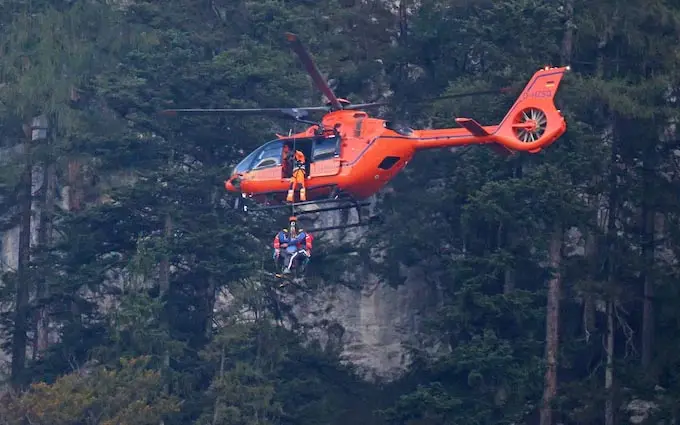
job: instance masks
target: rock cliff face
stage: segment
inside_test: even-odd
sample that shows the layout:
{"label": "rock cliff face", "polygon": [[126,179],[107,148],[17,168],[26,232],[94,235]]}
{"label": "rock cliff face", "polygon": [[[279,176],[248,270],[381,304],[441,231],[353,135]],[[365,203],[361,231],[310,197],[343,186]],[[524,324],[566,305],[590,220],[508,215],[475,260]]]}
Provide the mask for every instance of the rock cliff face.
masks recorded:
{"label": "rock cliff face", "polygon": [[289,299],[293,307],[293,313],[300,324],[309,329],[309,337],[318,340],[323,346],[340,352],[344,360],[353,364],[361,371],[367,380],[378,381],[389,381],[397,378],[408,369],[410,358],[405,347],[417,343],[421,320],[427,312],[436,305],[436,293],[430,290],[420,274],[415,270],[409,272],[405,284],[395,288],[381,282],[372,274],[365,274],[361,281],[363,285],[362,289],[358,290],[339,285],[311,294],[302,293]]}

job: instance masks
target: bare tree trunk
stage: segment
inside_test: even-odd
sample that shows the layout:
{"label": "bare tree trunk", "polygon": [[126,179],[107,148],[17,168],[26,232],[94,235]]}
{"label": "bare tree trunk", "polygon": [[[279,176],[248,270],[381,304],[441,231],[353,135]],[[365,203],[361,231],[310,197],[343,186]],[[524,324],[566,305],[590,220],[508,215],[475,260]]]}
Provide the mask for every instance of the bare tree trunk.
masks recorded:
{"label": "bare tree trunk", "polygon": [[[206,314],[204,331],[206,339],[210,340],[212,336],[213,330],[215,304],[217,300],[218,286],[214,278],[210,277],[208,280],[208,287],[206,291]],[[220,195],[218,190],[214,189],[211,194],[211,202],[213,213],[217,218],[217,212],[220,207],[219,206]]]}
{"label": "bare tree trunk", "polygon": [[82,201],[81,178],[81,170],[82,168],[80,162],[76,159],[71,159],[68,164],[68,184],[69,188],[68,192],[69,210],[76,211],[80,210]]}
{"label": "bare tree trunk", "polygon": [[[589,288],[587,288],[583,293],[583,324],[586,341],[589,341],[592,334],[595,329],[595,304],[594,295]],[[585,239],[585,250],[584,254],[589,264],[592,264],[595,260],[598,254],[596,248],[595,238],[592,231],[587,231]],[[589,266],[589,274],[593,267]],[[598,208],[598,205],[593,207]]]}
{"label": "bare tree trunk", "polygon": [[504,272],[503,293],[506,294],[510,294],[514,290],[515,286],[515,268],[512,266],[507,266]]}
{"label": "bare tree trunk", "polygon": [[[616,242],[617,232],[616,224],[619,206],[618,189],[617,185],[618,177],[617,157],[619,150],[619,144],[621,139],[617,125],[614,120],[613,133],[613,142],[610,157],[609,188],[608,210],[605,233],[606,239],[606,262],[607,282],[608,288],[614,288],[616,284],[616,260],[617,246]],[[606,394],[605,411],[605,425],[614,425],[614,402],[613,389],[614,367],[614,316],[616,305],[616,300],[610,297],[607,301],[607,338],[605,346],[606,354],[605,387]]]}
{"label": "bare tree trunk", "polygon": [[[503,282],[503,293],[508,294],[515,290],[516,282],[516,265],[513,261],[513,264],[507,265],[504,271]],[[509,224],[506,223],[503,227],[503,244],[508,252],[513,256],[518,245],[517,241],[519,236],[513,231]],[[516,178],[521,179],[523,174],[523,164],[520,162],[513,167],[513,176]]]}
{"label": "bare tree trunk", "polygon": [[[221,400],[218,393],[214,405],[214,412],[213,416],[212,425],[217,425],[219,418],[219,411],[221,407]],[[221,352],[220,363],[219,379],[222,379],[224,375],[225,363],[225,349],[223,345]]]}
{"label": "bare tree trunk", "polygon": [[[408,41],[408,8],[407,4],[409,0],[399,0],[398,9],[398,27],[397,42],[399,47],[406,48]],[[407,81],[409,78],[409,72],[407,60],[401,60],[397,69],[398,75],[398,79],[401,81]]]}
{"label": "bare tree trunk", "polygon": [[406,45],[408,34],[408,0],[400,0],[398,8],[399,26],[399,40],[401,45]]}
{"label": "bare tree trunk", "polygon": [[[171,216],[168,212],[165,217],[164,228],[164,235],[165,239],[164,248],[166,251],[163,255],[159,267],[159,282],[160,296],[162,297],[166,295],[169,290],[170,272],[170,257],[169,252],[173,227],[173,221]],[[166,371],[170,369],[170,352],[166,349],[164,353],[164,357],[163,364]],[[167,381],[164,386],[164,394],[170,394],[170,386]],[[164,421],[160,420],[160,425],[164,425]]]}
{"label": "bare tree trunk", "polygon": [[565,29],[563,36],[560,54],[563,65],[567,65],[571,60],[573,48],[573,34],[575,26],[573,22],[574,8],[574,0],[566,0],[564,5]]}
{"label": "bare tree trunk", "polygon": [[[615,255],[616,219],[618,211],[618,202],[616,182],[617,182],[616,163],[618,136],[615,135],[611,156],[611,168],[609,180],[610,190],[608,205],[608,215],[605,232],[607,243],[607,283],[610,288],[614,287],[615,283]],[[614,366],[614,337],[615,333],[614,320],[614,310],[616,307],[615,300],[610,298],[607,302],[607,328],[605,348],[606,352],[605,389],[606,394],[605,411],[605,425],[614,425],[614,407],[613,388]]]}
{"label": "bare tree trunk", "polygon": [[[165,296],[169,290],[170,268],[169,252],[164,253],[160,264],[159,277],[160,297]],[[169,250],[170,239],[173,229],[173,223],[172,218],[169,213],[166,216],[164,225],[165,247],[166,251]],[[169,370],[170,362],[170,355],[167,349],[164,354],[164,367]],[[166,394],[170,392],[169,384],[165,384],[164,389]],[[164,424],[162,420],[160,424]]]}
{"label": "bare tree trunk", "polygon": [[23,372],[24,372],[27,350],[28,314],[28,309],[30,277],[29,273],[32,205],[32,183],[31,132],[30,128],[25,127],[26,137],[24,144],[24,169],[21,180],[20,211],[20,228],[18,262],[18,280],[16,292],[15,319],[12,342],[11,384],[16,389],[20,389],[24,382]]}
{"label": "bare tree trunk", "polygon": [[[38,237],[38,245],[43,249],[47,249],[51,242],[52,234],[56,179],[55,166],[53,162],[49,161],[44,164],[42,188],[44,190],[39,222]],[[40,305],[48,294],[48,282],[44,276],[36,281],[36,297],[39,308],[37,312],[36,323],[36,335],[33,354],[34,358],[39,358],[41,353],[47,348],[49,340],[49,321],[48,312]]]}
{"label": "bare tree trunk", "polygon": [[643,169],[644,190],[643,197],[642,219],[644,228],[642,245],[644,293],[642,325],[642,355],[641,362],[647,376],[653,379],[650,375],[650,368],[652,357],[654,337],[654,315],[653,311],[654,283],[655,249],[655,213],[651,197],[654,190],[652,178],[654,171],[653,151],[647,153]]}
{"label": "bare tree trunk", "polygon": [[[71,159],[68,163],[68,211],[80,211],[82,199],[81,182],[81,163],[76,159]],[[76,302],[71,302],[71,312],[75,321],[80,321],[80,310]]]}
{"label": "bare tree trunk", "polygon": [[573,22],[574,6],[574,0],[566,0],[564,6],[564,12],[566,20],[565,23],[565,32],[563,36],[561,50],[561,55],[562,65],[566,65],[570,62],[571,56],[573,49],[573,31],[575,27]]}
{"label": "bare tree trunk", "polygon": [[[649,369],[651,364],[654,339],[654,321],[653,304],[654,290],[653,273],[652,269],[654,260],[654,252],[653,241],[647,243],[653,246],[647,246],[644,253],[645,261],[648,268],[645,273],[644,284],[643,322],[642,335],[642,366],[650,373]],[[653,226],[653,214],[647,214],[645,236],[653,238],[654,233]],[[652,227],[650,228],[650,221]]]}
{"label": "bare tree trunk", "polygon": [[[497,236],[497,248],[506,250],[512,257],[516,248],[515,237],[506,223],[501,223],[498,225]],[[514,261],[504,266],[502,271],[503,289],[503,294],[510,294],[515,288],[516,277],[515,274],[515,266]]]}
{"label": "bare tree trunk", "polygon": [[613,366],[614,350],[614,335],[615,331],[614,322],[614,315],[615,303],[611,300],[607,302],[607,325],[606,350],[605,390],[607,395],[605,406],[605,425],[614,425],[613,391],[613,378],[614,370]]}
{"label": "bare tree trunk", "polygon": [[558,364],[557,355],[559,344],[559,317],[561,282],[561,276],[560,272],[563,235],[563,231],[561,224],[557,224],[551,239],[549,251],[550,261],[550,266],[553,270],[553,275],[548,284],[546,327],[546,347],[545,351],[546,369],[544,380],[544,390],[540,415],[540,425],[552,425],[552,402],[557,393],[557,366]]}
{"label": "bare tree trunk", "polygon": [[[514,235],[510,232],[508,224],[503,223],[499,223],[497,233],[497,248],[506,250],[512,255],[515,247],[514,242]],[[509,294],[515,289],[515,267],[514,262],[509,264],[508,264],[501,270],[503,283],[503,294]]]}
{"label": "bare tree trunk", "polygon": [[[164,253],[160,265],[159,276],[159,280],[160,292],[163,296],[169,289],[170,267],[170,260],[168,252]],[[170,214],[166,214],[164,226],[165,245],[165,249],[168,250],[170,245],[173,228],[173,222],[172,218]]]}
{"label": "bare tree trunk", "polygon": [[207,340],[211,339],[213,332],[214,313],[216,300],[217,296],[217,287],[215,283],[215,279],[211,276],[208,280],[208,287],[206,293],[206,308],[205,331],[205,336]]}

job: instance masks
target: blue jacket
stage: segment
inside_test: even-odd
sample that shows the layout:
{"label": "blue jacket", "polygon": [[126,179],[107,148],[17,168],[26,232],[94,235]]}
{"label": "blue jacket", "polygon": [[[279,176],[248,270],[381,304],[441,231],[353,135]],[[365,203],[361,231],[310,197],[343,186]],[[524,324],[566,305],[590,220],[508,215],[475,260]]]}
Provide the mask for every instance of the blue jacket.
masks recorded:
{"label": "blue jacket", "polygon": [[304,249],[306,237],[306,233],[304,232],[305,231],[301,232],[294,238],[289,241],[289,244],[294,244],[300,249]]}
{"label": "blue jacket", "polygon": [[280,248],[281,243],[282,244],[290,244],[290,239],[286,231],[281,230],[275,237],[273,243],[274,248],[276,249]]}

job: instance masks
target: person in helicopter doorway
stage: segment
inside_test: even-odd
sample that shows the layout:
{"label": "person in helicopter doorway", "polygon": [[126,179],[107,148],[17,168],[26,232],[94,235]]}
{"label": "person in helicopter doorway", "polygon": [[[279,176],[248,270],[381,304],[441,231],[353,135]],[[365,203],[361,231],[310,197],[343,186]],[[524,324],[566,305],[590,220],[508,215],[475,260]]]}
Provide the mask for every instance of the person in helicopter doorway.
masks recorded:
{"label": "person in helicopter doorway", "polygon": [[290,203],[294,203],[295,199],[295,190],[299,190],[299,198],[301,202],[306,201],[305,174],[306,174],[305,166],[306,162],[304,154],[300,150],[295,150],[293,161],[294,159],[293,165],[292,176],[290,179],[290,184],[286,200]]}

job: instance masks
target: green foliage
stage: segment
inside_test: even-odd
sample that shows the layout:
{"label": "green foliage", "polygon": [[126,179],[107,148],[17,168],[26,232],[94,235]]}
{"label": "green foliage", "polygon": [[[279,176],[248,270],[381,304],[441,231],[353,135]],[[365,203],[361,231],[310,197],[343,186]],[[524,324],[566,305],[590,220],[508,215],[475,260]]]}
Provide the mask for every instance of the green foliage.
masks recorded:
{"label": "green foliage", "polygon": [[[26,140],[23,126],[39,113],[47,114],[51,136],[28,151],[37,166],[57,165],[58,191],[76,195],[87,208],[58,209],[53,220],[55,234],[49,247],[35,247],[29,275],[32,295],[38,283],[47,283],[46,295],[31,297],[28,324],[34,330],[39,312],[46,311],[58,340],[28,364],[35,386],[2,402],[0,414],[7,423],[178,424],[439,424],[509,424],[531,421],[542,396],[545,323],[545,284],[557,270],[548,268],[549,243],[556,225],[577,229],[591,241],[583,257],[570,239],[562,251],[558,417],[565,424],[600,423],[606,398],[604,379],[606,321],[600,306],[616,300],[613,399],[619,408],[634,397],[656,398],[661,418],[677,417],[678,383],[677,328],[678,266],[663,251],[680,256],[676,138],[668,125],[677,118],[679,7],[670,1],[573,1],[574,16],[567,16],[567,2],[527,1],[406,2],[408,13],[391,10],[384,1],[140,1],[113,6],[107,2],[31,3],[17,0],[0,4],[5,35],[0,45],[0,147],[12,149]],[[404,281],[403,267],[420,268],[439,298],[423,320],[417,338],[438,343],[433,351],[418,343],[408,347],[414,362],[408,374],[390,387],[363,382],[353,367],[345,366],[335,345],[305,344],[298,326],[286,331],[280,322],[290,311],[265,275],[276,218],[236,214],[221,187],[232,166],[263,142],[290,130],[290,124],[259,117],[160,118],[157,110],[172,107],[280,107],[319,103],[323,100],[284,43],[284,31],[299,33],[339,95],[360,103],[394,94],[388,113],[412,126],[454,126],[453,116],[469,116],[483,123],[498,122],[515,99],[511,96],[477,97],[408,107],[399,101],[509,85],[520,88],[537,68],[570,59],[575,71],[565,78],[556,100],[568,123],[568,133],[543,153],[503,159],[481,146],[419,155],[382,195],[378,207],[386,221],[370,228],[360,242],[335,247],[328,238],[317,238],[307,291],[317,290],[362,265],[396,287]],[[27,156],[4,149],[0,154],[0,231],[16,226],[20,178]],[[655,336],[652,366],[640,367],[644,279],[652,281]],[[16,271],[3,266],[0,300],[10,306],[19,283]],[[657,239],[651,243],[642,213],[655,211]],[[345,283],[358,289],[363,283],[358,272]],[[571,49],[562,40],[569,29],[574,29]],[[3,332],[12,332],[14,319],[3,320]],[[617,220],[614,232],[604,222],[609,214]],[[45,198],[40,190],[34,194],[37,207]],[[652,390],[656,384],[666,389],[661,396]],[[650,245],[657,259],[648,260]]]}
{"label": "green foliage", "polygon": [[152,424],[157,423],[169,414],[178,411],[179,403],[176,398],[163,395],[159,372],[147,368],[148,358],[121,358],[118,367],[110,368],[102,366],[66,375],[58,379],[54,384],[36,383],[25,393],[17,397],[11,397],[8,403],[0,407],[0,412],[7,424],[20,424],[27,420],[35,424],[55,424],[62,425],[80,423],[110,425],[119,423],[138,424]]}
{"label": "green foliage", "polygon": [[200,355],[212,365],[212,379],[206,395],[210,403],[197,423],[253,424],[276,423],[311,423],[323,417],[330,423],[343,423],[349,416],[367,417],[371,410],[358,408],[356,404],[369,394],[367,385],[359,380],[350,368],[340,366],[336,356],[313,347],[303,348],[299,337],[279,327],[274,327],[265,321],[251,324],[233,324],[222,329]]}

